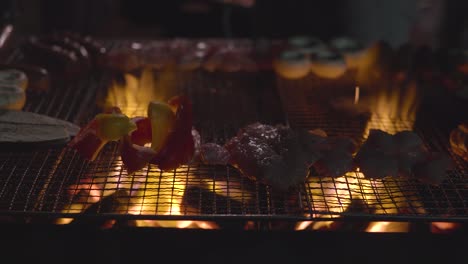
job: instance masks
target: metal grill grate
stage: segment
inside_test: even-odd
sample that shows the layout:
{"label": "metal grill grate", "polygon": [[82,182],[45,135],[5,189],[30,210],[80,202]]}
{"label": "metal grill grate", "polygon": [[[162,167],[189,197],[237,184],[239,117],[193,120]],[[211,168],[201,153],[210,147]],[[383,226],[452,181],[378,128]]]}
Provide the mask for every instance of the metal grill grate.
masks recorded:
{"label": "metal grill grate", "polygon": [[[108,144],[93,163],[84,162],[74,151],[58,148],[23,151],[0,151],[0,214],[27,217],[44,216],[58,219],[57,223],[69,223],[73,218],[170,220],[223,220],[230,219],[253,220],[292,220],[329,219],[337,217],[382,220],[426,220],[467,221],[467,164],[450,152],[446,136],[429,124],[416,124],[415,129],[431,149],[450,153],[457,165],[456,169],[450,172],[448,180],[441,187],[434,187],[414,181],[398,179],[386,179],[379,181],[369,181],[356,171],[336,179],[311,177],[295,192],[287,194],[274,193],[269,187],[247,179],[232,167],[191,165],[184,166],[170,173],[160,171],[151,165],[132,175],[128,175],[117,152],[117,144]],[[410,129],[414,122],[362,115],[356,118],[346,118],[311,109],[310,97],[299,94],[302,86],[310,86],[311,80],[291,81],[277,79],[273,73],[207,73],[200,70],[191,72],[154,72],[152,84],[169,86],[171,94],[186,93],[193,99],[195,122],[194,126],[199,130],[203,142],[223,142],[235,134],[238,128],[255,121],[273,124],[286,122],[284,112],[291,127],[322,128],[332,135],[347,135],[361,141],[370,127],[385,127],[389,132]],[[76,84],[55,84],[51,91],[45,95],[29,94],[25,110],[62,118],[83,125],[98,112],[96,98],[109,97],[108,91],[109,76],[92,76]],[[147,105],[140,101],[122,100],[114,98],[114,102],[131,115],[139,115],[145,112]],[[289,91],[289,95],[303,98],[294,104],[286,103],[278,97],[277,87],[280,95],[284,97],[284,91]],[[121,48],[130,43],[120,42],[114,46]]]}
{"label": "metal grill grate", "polygon": [[[408,130],[413,130],[421,137],[430,151],[448,153],[456,165],[456,169],[448,172],[447,179],[439,186],[425,184],[413,179],[393,178],[385,178],[381,180],[368,180],[358,171],[348,173],[344,176],[336,179],[328,178],[309,177],[305,185],[306,190],[305,205],[310,211],[308,215],[314,218],[333,218],[337,217],[354,218],[367,217],[368,220],[441,219],[457,221],[466,221],[467,211],[467,177],[468,165],[462,159],[452,152],[448,140],[448,134],[437,126],[437,121],[422,114],[416,116],[417,107],[413,108],[406,108],[408,113],[397,113],[405,107],[398,102],[389,102],[394,98],[380,94],[373,94],[373,91],[365,91],[366,97],[378,100],[387,107],[375,109],[369,107],[373,114],[356,112],[352,114],[345,111],[331,107],[331,102],[337,98],[347,98],[354,99],[354,83],[350,76],[345,76],[338,81],[327,81],[315,76],[311,76],[298,81],[294,81],[277,78],[278,89],[288,116],[288,120],[291,126],[311,129],[322,128],[330,135],[342,135],[350,137],[361,143],[365,140],[370,129],[380,129],[393,134],[399,131]],[[392,87],[393,91],[403,92],[406,87]],[[365,104],[370,102],[364,99]]]}

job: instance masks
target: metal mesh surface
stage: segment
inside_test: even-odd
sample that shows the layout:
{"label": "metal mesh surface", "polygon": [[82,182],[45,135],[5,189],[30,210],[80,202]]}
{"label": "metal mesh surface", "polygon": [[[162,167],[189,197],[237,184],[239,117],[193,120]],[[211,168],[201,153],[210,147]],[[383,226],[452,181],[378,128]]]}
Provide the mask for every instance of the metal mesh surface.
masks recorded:
{"label": "metal mesh surface", "polygon": [[[234,135],[241,126],[257,121],[271,124],[287,123],[292,127],[321,128],[331,135],[347,135],[362,143],[369,128],[380,128],[392,133],[414,128],[431,150],[449,152],[457,166],[441,186],[435,187],[415,181],[392,178],[373,181],[365,179],[359,172],[350,172],[345,176],[335,179],[312,176],[295,191],[285,194],[273,192],[269,187],[243,177],[235,168],[228,166],[204,166],[195,164],[183,166],[172,172],[162,172],[150,165],[132,175],[128,175],[118,154],[118,144],[109,143],[94,162],[86,162],[73,151],[61,147],[23,150],[0,150],[0,214],[30,217],[41,216],[55,218],[58,223],[69,223],[74,218],[170,220],[215,220],[219,219],[268,220],[280,219],[289,220],[331,219],[336,217],[381,220],[432,220],[467,221],[467,164],[450,151],[447,136],[432,125],[378,116],[360,115],[353,118],[318,111],[306,93],[301,96],[303,86],[309,86],[313,79],[298,81],[287,81],[277,78],[272,72],[250,73],[208,73],[202,70],[189,72],[161,71],[153,72],[149,81],[155,88],[142,85],[142,76],[136,77],[139,90],[132,95],[119,91],[121,87],[109,81],[111,76],[92,76],[78,83],[55,84],[48,94],[29,94],[25,110],[57,117],[83,125],[97,113],[103,101],[117,105],[130,116],[145,114],[147,102],[138,95],[165,88],[165,96],[186,93],[193,101],[195,122],[194,126],[201,134],[202,142],[223,142]],[[284,100],[284,91],[303,99],[295,103]]]}
{"label": "metal mesh surface", "polygon": [[423,183],[415,179],[388,177],[381,180],[369,180],[359,171],[350,172],[339,178],[329,178],[309,177],[305,185],[307,195],[305,200],[312,218],[342,217],[346,218],[365,217],[372,219],[402,220],[407,219],[441,219],[458,221],[467,219],[467,177],[468,165],[461,158],[452,152],[448,139],[447,129],[439,127],[437,121],[423,112],[415,96],[413,104],[405,104],[394,98],[411,97],[407,91],[412,87],[393,87],[390,89],[376,92],[367,90],[361,92],[363,104],[370,104],[369,108],[370,112],[353,112],[353,107],[343,108],[332,107],[333,102],[343,98],[354,99],[355,84],[350,76],[345,76],[335,83],[315,76],[310,76],[302,80],[294,81],[277,78],[278,89],[291,126],[312,129],[322,128],[328,135],[349,137],[360,143],[365,141],[370,129],[381,129],[391,134],[406,130],[412,130],[420,136],[429,151],[446,153],[452,158],[455,168],[447,172],[447,178],[438,186]]}

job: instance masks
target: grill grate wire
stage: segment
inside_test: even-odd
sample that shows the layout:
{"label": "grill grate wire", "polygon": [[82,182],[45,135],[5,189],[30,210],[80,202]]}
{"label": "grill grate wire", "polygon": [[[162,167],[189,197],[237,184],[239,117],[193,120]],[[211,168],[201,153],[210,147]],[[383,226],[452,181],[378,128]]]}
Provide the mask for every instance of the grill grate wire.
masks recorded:
{"label": "grill grate wire", "polygon": [[[422,220],[467,221],[467,164],[451,152],[447,137],[432,124],[423,124],[415,127],[415,131],[422,137],[430,149],[449,153],[456,164],[456,169],[449,172],[449,178],[439,188],[415,181],[395,178],[372,181],[363,178],[359,172],[349,172],[346,176],[334,179],[311,177],[296,191],[288,194],[276,194],[269,187],[242,177],[236,169],[229,166],[206,166],[194,164],[184,166],[172,172],[162,172],[150,165],[132,175],[128,175],[118,154],[118,146],[114,143],[108,144],[94,162],[85,162],[74,151],[62,148],[35,149],[26,151],[0,151],[0,215],[10,216],[62,218],[76,219],[80,218],[168,220],[212,220],[231,219],[254,220],[329,220],[334,218],[396,221],[405,220]],[[195,121],[194,125],[202,136],[202,142],[222,142],[235,135],[238,128],[255,121],[267,123],[287,123],[292,127],[321,128],[331,135],[347,135],[361,142],[365,131],[369,126],[388,127],[395,131],[411,129],[411,124],[404,120],[364,116],[350,119],[315,111],[305,95],[306,103],[289,103],[284,101],[284,91],[294,94],[301,91],[301,87],[310,86],[311,80],[287,81],[277,78],[272,72],[250,73],[209,73],[199,70],[191,72],[175,72],[171,79],[175,94],[186,93],[193,100]],[[91,119],[99,110],[96,104],[96,99],[109,83],[110,76],[94,75],[77,83],[54,83],[47,95],[29,92],[25,110],[63,119],[82,125]],[[114,48],[126,47],[130,43],[122,41],[109,43]],[[136,105],[135,114],[144,111],[146,106]],[[155,72],[155,79],[162,78],[161,73]],[[352,206],[357,201],[362,206]]]}

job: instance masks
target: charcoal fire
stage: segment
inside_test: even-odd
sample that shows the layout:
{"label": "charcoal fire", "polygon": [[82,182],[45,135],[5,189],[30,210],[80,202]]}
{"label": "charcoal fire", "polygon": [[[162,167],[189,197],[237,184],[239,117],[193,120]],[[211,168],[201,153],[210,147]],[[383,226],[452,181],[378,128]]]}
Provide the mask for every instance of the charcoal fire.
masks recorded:
{"label": "charcoal fire", "polygon": [[[72,185],[67,188],[71,199],[69,204],[62,209],[61,213],[86,213],[94,204],[98,204],[111,197],[114,202],[113,207],[105,209],[99,206],[98,213],[128,214],[141,215],[170,215],[175,216],[185,214],[195,213],[198,211],[190,212],[186,208],[182,208],[182,202],[186,188],[192,184],[205,186],[210,184],[205,181],[200,181],[189,174],[187,167],[183,167],[173,172],[167,173],[161,172],[152,168],[144,169],[143,171],[130,175],[124,174],[121,161],[114,161],[114,164],[108,165],[118,169],[111,172],[105,171],[97,172],[82,179],[75,185]],[[218,228],[215,223],[202,221],[162,220],[146,220],[140,219],[133,222],[135,226],[167,227],[176,228],[198,228],[209,229]],[[57,224],[65,224],[69,223],[73,220],[69,218],[61,218],[57,220]],[[212,186],[217,185],[211,181]]]}
{"label": "charcoal fire", "polygon": [[[378,177],[371,176],[363,163],[356,167],[353,162],[359,148],[354,144],[341,144],[339,138],[360,144],[366,140],[372,132],[378,130],[395,137],[403,131],[413,131],[419,102],[418,89],[413,83],[403,88],[394,87],[371,93],[371,100],[366,86],[354,88],[354,97],[344,106],[358,113],[371,112],[363,119],[361,114],[356,121],[351,114],[349,124],[360,124],[356,134],[339,132],[351,128],[326,126],[334,120],[314,119],[314,127],[306,128],[330,130],[322,135],[310,134],[327,141],[326,147],[319,144],[320,154],[345,153],[338,159],[328,158],[317,163],[318,157],[308,160],[291,158],[293,166],[286,166],[280,174],[292,173],[292,168],[300,165],[300,177],[291,184],[292,188],[285,192],[255,173],[250,173],[230,156],[243,146],[237,143],[249,127],[254,127],[244,139],[252,139],[255,132],[268,134],[266,130],[257,129],[262,125],[286,131],[296,131],[295,127],[304,127],[291,119],[290,127],[273,123],[240,122],[235,120],[235,113],[228,116],[210,113],[223,110],[212,107],[199,107],[205,115],[195,117],[201,119],[209,119],[211,114],[222,122],[231,122],[221,129],[199,120],[201,141],[201,157],[205,164],[195,160],[172,171],[162,171],[150,164],[141,169],[129,174],[116,153],[118,145],[110,144],[86,169],[86,173],[72,185],[67,187],[69,200],[59,210],[63,213],[85,213],[95,210],[99,213],[132,215],[136,217],[132,224],[136,226],[178,228],[200,228],[209,229],[234,227],[225,221],[215,222],[216,216],[230,216],[243,217],[260,215],[271,217],[273,224],[275,217],[298,216],[302,219],[315,218],[324,221],[305,221],[297,223],[295,230],[356,230],[370,232],[410,232],[411,224],[407,222],[373,221],[373,217],[407,215],[425,215],[429,212],[418,188],[437,188],[411,177],[401,177],[387,173]],[[148,104],[154,100],[164,100],[178,92],[178,72],[167,69],[155,72],[145,68],[138,75],[123,74],[124,83],[114,82],[101,106],[118,106],[127,116],[145,116]],[[217,97],[228,96],[221,88],[206,88],[209,102],[217,101]],[[240,112],[248,112],[237,102],[228,104],[231,112],[238,107]],[[455,226],[443,223],[433,223],[432,228],[449,229]],[[369,216],[367,220],[347,222],[347,218]],[[248,228],[254,224],[248,220],[234,228]],[[207,217],[210,221],[190,220],[200,215]],[[63,218],[56,222],[62,224],[70,223],[73,219]],[[262,142],[263,146],[278,150],[273,144]],[[334,162],[346,156],[350,162]],[[214,155],[208,155],[207,149],[216,149]],[[114,201],[115,205],[106,207],[107,201]],[[249,121],[257,119],[259,114],[254,115]],[[104,225],[118,224],[111,221]],[[191,91],[192,95],[201,91]],[[339,167],[343,170],[330,170]],[[308,176],[309,167],[313,168]]]}
{"label": "charcoal fire", "polygon": [[[411,185],[413,180],[402,179],[394,177],[385,177],[391,174],[397,176],[398,166],[396,165],[392,173],[383,173],[382,166],[389,166],[388,162],[384,162],[377,167],[375,171],[383,175],[377,177],[363,174],[359,167],[353,172],[348,172],[343,177],[335,178],[323,178],[309,177],[306,184],[310,191],[309,198],[312,202],[314,217],[329,217],[338,218],[342,215],[357,214],[355,209],[349,209],[355,200],[362,200],[365,205],[365,210],[361,210],[358,214],[383,214],[387,215],[408,213],[413,214],[422,214],[426,213],[423,202],[418,193]],[[392,134],[398,134],[398,132],[413,130],[419,103],[418,88],[413,82],[403,87],[393,86],[386,89],[380,89],[372,93],[370,97],[362,97],[356,87],[353,100],[334,101],[336,108],[345,108],[354,113],[370,112],[371,116],[363,133],[364,142],[368,137],[370,131],[380,131]],[[365,232],[408,232],[410,228],[409,222],[372,222],[365,228]],[[297,230],[311,229],[316,230],[332,230],[337,221],[316,222],[311,221],[299,223],[296,227]],[[445,176],[445,171],[441,171],[441,176]],[[404,189],[405,185],[409,187]],[[393,145],[390,140],[389,144]]]}

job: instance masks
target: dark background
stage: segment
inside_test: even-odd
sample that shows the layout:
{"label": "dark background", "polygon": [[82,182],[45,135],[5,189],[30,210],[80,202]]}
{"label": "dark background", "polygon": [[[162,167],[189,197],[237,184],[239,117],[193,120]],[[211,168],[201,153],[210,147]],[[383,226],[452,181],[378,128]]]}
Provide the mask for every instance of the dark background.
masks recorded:
{"label": "dark background", "polygon": [[[231,31],[233,37],[249,37],[254,36],[279,37],[300,32],[312,32],[322,35],[338,31],[340,27],[338,19],[325,19],[319,23],[321,13],[331,17],[338,17],[339,9],[334,8],[339,1],[335,0],[327,1],[289,1],[285,6],[285,1],[272,0],[258,1],[254,8],[244,8],[236,6],[230,6],[208,1],[185,1],[181,0],[161,1],[131,0],[109,1],[92,1],[88,0],[78,1],[44,0],[42,6],[42,11],[44,15],[42,30],[48,31],[55,28],[71,28],[75,30],[100,35],[123,35],[143,37],[157,36],[172,37],[176,36],[193,37],[215,37],[226,36]],[[74,12],[70,12],[70,4],[75,4]],[[84,13],[78,10],[88,10]],[[198,9],[194,10],[197,5]]]}
{"label": "dark background", "polygon": [[[69,29],[90,34],[149,37],[159,36],[170,37],[178,36],[193,37],[217,37],[224,36],[228,33],[226,27],[229,23],[233,37],[249,37],[255,35],[269,37],[280,37],[301,32],[310,32],[324,36],[340,30],[342,21],[339,20],[341,9],[337,8],[341,0],[316,1],[292,0],[258,0],[254,8],[246,8],[223,4],[208,0],[163,0],[102,0],[98,1],[88,0],[41,0],[39,14],[40,31],[49,31],[55,29]],[[21,8],[27,12],[30,7],[24,6]],[[32,0],[23,0],[22,3],[35,1]]]}
{"label": "dark background", "polygon": [[[253,8],[246,8],[221,4],[213,0],[69,0],[0,0],[0,7],[2,22],[13,21],[19,30],[28,34],[37,34],[66,29],[102,37],[119,38],[199,37],[255,37],[282,38],[297,34],[307,34],[326,39],[334,36],[345,35],[357,38],[365,42],[381,39],[397,45],[407,41],[409,29],[414,18],[415,7],[419,0],[392,0],[385,1],[363,0],[331,0],[323,1],[301,0],[258,0]],[[467,24],[465,16],[468,11],[468,0],[446,0],[447,6],[440,37],[443,46],[468,46],[464,35]]]}

